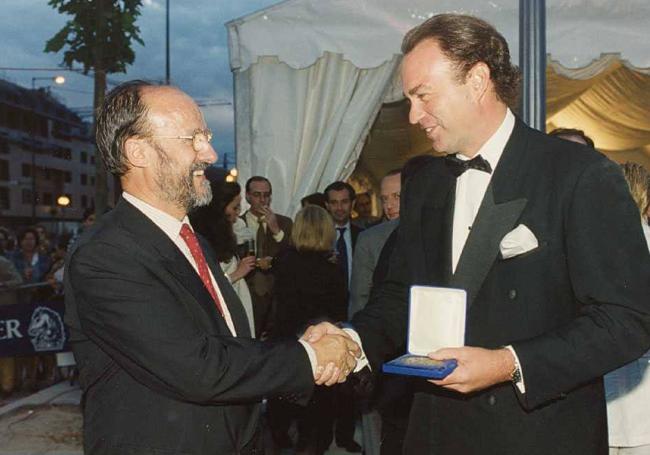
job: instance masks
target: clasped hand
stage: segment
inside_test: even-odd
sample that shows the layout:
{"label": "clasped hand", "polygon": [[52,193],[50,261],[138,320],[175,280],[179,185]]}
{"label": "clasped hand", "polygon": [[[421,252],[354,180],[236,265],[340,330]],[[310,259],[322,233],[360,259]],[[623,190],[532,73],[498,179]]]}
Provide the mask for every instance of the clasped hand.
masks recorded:
{"label": "clasped hand", "polygon": [[317,367],[314,379],[316,384],[330,386],[335,384],[344,382],[349,374],[355,369],[357,360],[361,355],[361,350],[357,343],[355,343],[345,331],[330,323],[324,322],[314,326],[310,326],[300,339],[309,343],[316,353],[317,359]]}

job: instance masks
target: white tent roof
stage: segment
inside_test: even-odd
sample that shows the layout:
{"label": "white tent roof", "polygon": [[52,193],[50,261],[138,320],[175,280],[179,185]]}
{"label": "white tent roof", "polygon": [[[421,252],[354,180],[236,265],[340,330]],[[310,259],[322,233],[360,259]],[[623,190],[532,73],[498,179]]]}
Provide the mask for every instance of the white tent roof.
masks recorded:
{"label": "white tent roof", "polygon": [[[513,61],[518,62],[518,0],[287,0],[258,12],[227,23],[229,33],[231,65],[233,69],[245,70],[261,56],[274,56],[295,69],[309,67],[326,51],[339,54],[359,68],[374,68],[391,59],[399,50],[404,33],[430,16],[442,12],[461,12],[476,15],[493,24],[505,37],[510,44]],[[547,0],[547,51],[557,61],[568,67],[583,67],[604,52],[618,52],[635,67],[650,67],[650,53],[647,48],[650,41],[650,0]]]}

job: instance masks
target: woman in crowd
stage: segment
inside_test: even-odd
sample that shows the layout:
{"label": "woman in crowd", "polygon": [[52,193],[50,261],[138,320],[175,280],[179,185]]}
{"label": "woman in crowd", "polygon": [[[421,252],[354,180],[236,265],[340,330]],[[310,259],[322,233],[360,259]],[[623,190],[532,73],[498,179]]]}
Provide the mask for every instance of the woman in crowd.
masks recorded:
{"label": "woman in crowd", "polygon": [[[347,312],[345,282],[341,269],[330,260],[335,238],[334,222],[326,210],[316,205],[308,205],[297,214],[293,227],[291,237],[293,246],[274,261],[276,311],[274,316],[273,337],[295,339],[307,326],[324,320],[333,321],[345,320]],[[293,416],[298,416],[298,434],[297,453],[322,454],[326,449],[327,440],[331,437],[332,415],[331,405],[333,397],[330,389],[318,386],[309,405],[303,409],[287,404],[282,401],[270,401],[269,406],[269,417],[274,438],[280,446],[289,445],[287,430]]]}
{"label": "woman in crowd", "polygon": [[193,229],[206,238],[214,251],[219,262],[224,272],[228,277],[243,305],[248,319],[252,337],[255,336],[254,322],[252,304],[250,293],[244,277],[255,267],[255,255],[240,258],[237,254],[237,241],[232,227],[239,219],[241,204],[241,188],[239,184],[234,182],[211,182],[213,197],[209,205],[200,208],[190,214],[190,219]]}
{"label": "woman in crowd", "polygon": [[37,230],[33,228],[28,228],[19,233],[18,239],[18,249],[12,254],[11,259],[17,270],[21,275],[25,284],[38,283],[43,281],[50,267],[50,258],[46,255],[39,252],[40,239]]}
{"label": "woman in crowd", "polygon": [[[611,455],[637,455],[650,454],[650,351],[638,359],[606,375],[605,380],[610,451]],[[650,229],[647,222],[646,214],[650,205],[649,195],[650,187],[650,174],[642,165],[634,163],[625,163],[622,167],[634,201],[639,209],[640,220],[650,252]]]}

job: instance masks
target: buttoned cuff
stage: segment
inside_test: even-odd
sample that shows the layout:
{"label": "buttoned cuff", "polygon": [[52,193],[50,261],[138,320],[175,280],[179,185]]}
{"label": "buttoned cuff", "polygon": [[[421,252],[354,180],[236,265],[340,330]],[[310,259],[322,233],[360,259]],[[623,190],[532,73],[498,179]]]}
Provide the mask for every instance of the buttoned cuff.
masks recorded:
{"label": "buttoned cuff", "polygon": [[524,380],[524,373],[522,369],[517,355],[514,348],[510,345],[504,347],[509,350],[512,354],[514,358],[516,367],[520,372],[520,379],[515,384],[521,394],[525,394],[526,390]]}
{"label": "buttoned cuff", "polygon": [[307,342],[303,340],[299,339],[298,341],[304,348],[308,355],[312,370],[312,371],[314,378],[316,377],[317,365],[317,356],[315,351],[311,345]]}
{"label": "buttoned cuff", "polygon": [[284,239],[284,231],[282,230],[275,234],[273,234],[273,239],[277,242],[279,243],[280,242]]}

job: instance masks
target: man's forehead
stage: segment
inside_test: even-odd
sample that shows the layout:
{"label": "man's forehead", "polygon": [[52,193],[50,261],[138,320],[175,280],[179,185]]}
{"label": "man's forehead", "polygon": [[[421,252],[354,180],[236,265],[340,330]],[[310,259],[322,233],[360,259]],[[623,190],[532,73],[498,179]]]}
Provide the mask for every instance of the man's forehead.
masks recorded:
{"label": "man's forehead", "polygon": [[331,190],[327,193],[329,193],[329,199],[332,200],[342,200],[349,199],[349,194],[347,189],[343,189],[339,190]]}
{"label": "man's forehead", "polygon": [[401,174],[393,174],[395,175],[390,175],[383,178],[380,184],[380,190],[383,194],[385,192],[387,193],[399,191],[401,186]]}
{"label": "man's forehead", "polygon": [[149,120],[153,126],[164,127],[174,124],[195,128],[205,128],[205,122],[202,113],[192,98],[180,90],[174,87],[164,86],[156,86],[154,87],[144,87],[141,94],[143,102],[147,105]]}
{"label": "man's forehead", "polygon": [[265,181],[252,181],[249,186],[251,191],[270,191],[270,185]]}

